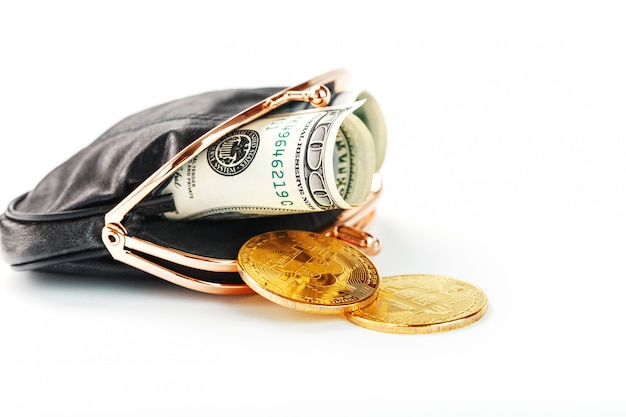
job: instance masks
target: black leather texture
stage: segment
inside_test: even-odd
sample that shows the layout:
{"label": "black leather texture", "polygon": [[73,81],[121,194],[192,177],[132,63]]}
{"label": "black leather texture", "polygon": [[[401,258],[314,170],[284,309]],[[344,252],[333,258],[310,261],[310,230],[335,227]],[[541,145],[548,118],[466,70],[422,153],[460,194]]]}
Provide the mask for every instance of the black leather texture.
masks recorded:
{"label": "black leather texture", "polygon": [[[112,259],[101,239],[101,231],[104,224],[104,214],[160,167],[197,138],[232,116],[281,89],[276,88],[214,91],[186,98],[151,108],[122,120],[50,173],[29,192],[15,199],[0,217],[1,256],[15,269],[48,271],[86,275],[146,275],[140,271]],[[150,197],[129,214],[124,224],[130,234],[162,245],[204,256],[234,259],[241,245],[250,238],[266,231],[285,229],[319,231],[331,225],[341,211],[223,221],[168,221],[159,214],[172,208],[173,202],[166,196]],[[243,283],[237,273],[200,273],[195,270],[192,274],[195,278],[222,283]],[[282,110],[294,110],[306,104],[296,104]]]}

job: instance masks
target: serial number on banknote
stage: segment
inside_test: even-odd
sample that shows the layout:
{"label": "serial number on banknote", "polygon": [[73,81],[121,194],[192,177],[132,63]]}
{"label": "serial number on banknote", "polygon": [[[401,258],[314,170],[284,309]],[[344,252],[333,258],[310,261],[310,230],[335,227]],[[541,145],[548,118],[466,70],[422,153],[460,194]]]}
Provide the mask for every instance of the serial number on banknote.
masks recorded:
{"label": "serial number on banknote", "polygon": [[287,185],[285,178],[284,163],[282,158],[286,149],[287,143],[286,139],[290,136],[291,130],[296,124],[301,117],[288,119],[281,119],[271,122],[264,130],[269,131],[277,129],[277,136],[279,139],[274,142],[275,150],[272,155],[275,159],[270,162],[273,169],[271,173],[272,184],[276,195],[279,199],[281,206],[290,206],[295,203],[290,199],[290,194],[285,188]]}

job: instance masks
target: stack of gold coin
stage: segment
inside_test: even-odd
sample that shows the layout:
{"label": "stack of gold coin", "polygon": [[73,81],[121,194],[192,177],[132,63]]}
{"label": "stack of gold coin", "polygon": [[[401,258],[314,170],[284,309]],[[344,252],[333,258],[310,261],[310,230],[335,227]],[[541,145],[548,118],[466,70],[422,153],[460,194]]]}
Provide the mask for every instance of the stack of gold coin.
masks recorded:
{"label": "stack of gold coin", "polygon": [[435,275],[401,275],[380,279],[377,268],[368,257],[356,248],[340,240],[313,232],[286,230],[265,233],[252,238],[239,250],[238,265],[240,274],[245,283],[262,296],[280,305],[302,311],[325,314],[344,314],[349,321],[368,329],[394,333],[431,333],[464,327],[482,318],[487,310],[487,297],[480,288],[459,280]]}

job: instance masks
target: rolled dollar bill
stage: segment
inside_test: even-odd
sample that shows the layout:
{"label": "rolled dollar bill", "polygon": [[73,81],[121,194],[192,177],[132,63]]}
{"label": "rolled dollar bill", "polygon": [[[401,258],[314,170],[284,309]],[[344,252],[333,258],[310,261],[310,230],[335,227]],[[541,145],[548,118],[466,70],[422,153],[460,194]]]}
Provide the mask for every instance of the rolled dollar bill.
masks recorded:
{"label": "rolled dollar bill", "polygon": [[363,99],[355,102],[346,99],[347,103],[321,108],[266,116],[246,125],[218,140],[179,169],[160,193],[172,195],[177,210],[163,214],[170,220],[192,220],[202,218],[217,220],[311,212],[355,207],[365,202],[371,187],[372,179],[379,166],[377,147],[371,131],[361,118],[354,113],[366,103]]}
{"label": "rolled dollar bill", "polygon": [[354,115],[361,119],[370,131],[374,140],[376,160],[376,171],[380,170],[384,160],[386,152],[387,138],[387,129],[383,114],[379,104],[375,98],[367,91],[361,90],[340,93],[335,95],[332,101],[331,105],[337,105],[356,102],[361,100],[365,101],[363,105],[355,109]]}

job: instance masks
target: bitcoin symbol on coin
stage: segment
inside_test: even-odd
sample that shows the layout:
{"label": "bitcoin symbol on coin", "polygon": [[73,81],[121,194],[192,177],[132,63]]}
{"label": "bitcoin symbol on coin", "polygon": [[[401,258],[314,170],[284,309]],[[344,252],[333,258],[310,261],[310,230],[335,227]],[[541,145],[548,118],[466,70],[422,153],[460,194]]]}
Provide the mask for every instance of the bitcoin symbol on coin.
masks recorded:
{"label": "bitcoin symbol on coin", "polygon": [[290,230],[269,232],[252,238],[240,249],[238,257],[239,271],[245,283],[261,295],[270,300],[286,307],[309,312],[332,314],[356,310],[373,301],[378,292],[380,285],[378,271],[369,258],[357,249],[342,241],[312,232]]}
{"label": "bitcoin symbol on coin", "polygon": [[468,283],[451,278],[433,275],[401,275],[383,278],[379,295],[375,301],[359,310],[346,313],[346,318],[356,324],[369,329],[394,333],[431,333],[455,329],[466,326],[482,318],[487,310],[487,297],[481,289]]}

